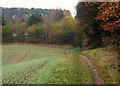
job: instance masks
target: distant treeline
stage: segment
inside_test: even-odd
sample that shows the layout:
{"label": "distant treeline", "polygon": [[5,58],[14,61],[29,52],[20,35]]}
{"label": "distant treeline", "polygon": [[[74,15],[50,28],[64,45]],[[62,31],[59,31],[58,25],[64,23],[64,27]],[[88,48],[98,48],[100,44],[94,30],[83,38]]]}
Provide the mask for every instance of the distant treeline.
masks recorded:
{"label": "distant treeline", "polygon": [[75,21],[72,17],[70,12],[68,10],[54,9],[37,9],[31,8],[33,9],[17,8],[4,8],[3,11],[3,16],[1,17],[2,21],[3,30],[2,31],[3,39],[3,43],[18,42],[36,43],[40,43],[55,44],[72,44],[72,42],[74,35],[74,29]]}
{"label": "distant treeline", "polygon": [[[32,14],[41,14],[43,16],[50,16],[52,12],[53,13],[57,11],[55,10],[61,10],[59,9],[47,9],[35,8],[27,9],[29,8],[0,8],[1,9],[2,9],[2,13],[5,20],[11,22],[15,23],[19,23],[23,21],[23,19],[26,23],[28,19]],[[70,12],[70,11],[65,9],[63,10],[60,11],[71,13]]]}
{"label": "distant treeline", "polygon": [[[110,45],[120,45],[120,28],[119,7],[119,3],[117,2],[100,2],[102,3],[96,2],[79,2],[76,7],[77,14],[76,14],[75,18],[73,18],[68,10],[54,9],[49,9],[51,10],[46,9],[45,12],[40,11],[40,9],[30,9],[16,8],[6,9],[8,11],[3,11],[2,23],[3,27],[3,42],[18,42],[37,43],[57,44],[70,44],[76,47],[79,47],[83,49],[90,49],[107,46]],[[20,17],[19,18],[20,12],[22,17]],[[6,18],[8,17],[8,14],[10,18]],[[20,22],[19,19],[22,18]]]}

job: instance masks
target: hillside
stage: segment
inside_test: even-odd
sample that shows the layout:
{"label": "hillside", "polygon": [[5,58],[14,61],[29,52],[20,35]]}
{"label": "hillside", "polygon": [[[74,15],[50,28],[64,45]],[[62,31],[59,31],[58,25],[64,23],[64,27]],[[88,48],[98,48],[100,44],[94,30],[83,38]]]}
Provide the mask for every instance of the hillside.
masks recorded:
{"label": "hillside", "polygon": [[[61,49],[60,46],[47,46],[41,45],[43,46],[35,45],[4,45],[3,48],[3,83],[6,84],[43,84],[44,83],[49,84],[47,83],[62,84],[64,83],[69,84],[75,83],[73,84],[80,83],[93,83],[92,77],[91,76],[87,67],[81,58],[80,58],[75,54],[67,56],[65,53],[66,50],[71,48],[65,46],[61,46]],[[28,52],[29,48],[30,49],[29,54]],[[74,74],[74,76],[72,76],[70,75]],[[20,59],[25,58],[22,60]],[[27,52],[28,54],[26,55]],[[75,58],[77,59],[74,59]],[[85,77],[87,78],[84,78]]]}
{"label": "hillside", "polygon": [[[117,53],[116,55],[114,52],[112,54],[109,48],[105,50],[104,48],[91,50],[82,52],[81,53],[80,49],[71,47],[72,46],[65,46],[37,45],[29,44],[31,45],[3,45],[3,83],[6,84],[95,84],[95,82],[93,78],[94,77],[91,72],[91,68],[90,70],[85,60],[79,55],[83,55],[89,58],[90,62],[95,66],[95,68],[100,76],[100,77],[104,82],[106,84],[116,84],[118,83],[117,76],[117,68],[113,68],[116,67],[117,67],[117,63],[115,63],[117,59],[116,58]],[[114,59],[112,63],[110,60],[110,59]],[[70,51],[67,53],[68,49]]]}

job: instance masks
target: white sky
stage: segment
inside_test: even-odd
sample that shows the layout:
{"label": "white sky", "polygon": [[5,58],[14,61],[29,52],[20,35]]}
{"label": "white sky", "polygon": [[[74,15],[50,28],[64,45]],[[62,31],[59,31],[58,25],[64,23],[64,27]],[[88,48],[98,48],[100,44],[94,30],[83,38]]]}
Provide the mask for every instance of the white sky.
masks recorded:
{"label": "white sky", "polygon": [[74,18],[76,11],[75,12],[75,7],[77,4],[79,0],[0,0],[0,6],[3,7],[9,7],[7,8],[14,7],[18,7],[33,8],[41,8],[54,9],[58,8],[70,10],[71,13]]}

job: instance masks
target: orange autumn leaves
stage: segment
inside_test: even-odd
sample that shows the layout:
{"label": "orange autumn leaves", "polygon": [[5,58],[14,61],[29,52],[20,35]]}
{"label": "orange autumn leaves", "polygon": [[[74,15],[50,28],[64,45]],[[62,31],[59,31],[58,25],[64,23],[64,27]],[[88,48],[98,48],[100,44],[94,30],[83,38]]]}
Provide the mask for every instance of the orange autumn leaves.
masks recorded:
{"label": "orange autumn leaves", "polygon": [[101,6],[97,7],[100,9],[98,16],[95,18],[102,21],[107,21],[111,19],[118,19],[119,11],[120,7],[119,9],[119,3],[117,2],[105,2],[99,5]]}
{"label": "orange autumn leaves", "polygon": [[103,25],[101,25],[102,29],[103,27],[105,31],[115,32],[113,31],[120,29],[119,21],[111,21],[107,23],[106,23]]}
{"label": "orange autumn leaves", "polygon": [[88,3],[84,3],[88,6],[100,5],[98,7],[99,10],[98,15],[95,19],[101,21],[102,21],[102,25],[101,26],[105,31],[114,32],[115,30],[119,30],[120,28],[120,23],[119,25],[120,21],[120,17],[119,19],[120,14],[119,10],[120,12],[120,3],[118,2],[104,2],[100,3],[96,2],[86,2]]}

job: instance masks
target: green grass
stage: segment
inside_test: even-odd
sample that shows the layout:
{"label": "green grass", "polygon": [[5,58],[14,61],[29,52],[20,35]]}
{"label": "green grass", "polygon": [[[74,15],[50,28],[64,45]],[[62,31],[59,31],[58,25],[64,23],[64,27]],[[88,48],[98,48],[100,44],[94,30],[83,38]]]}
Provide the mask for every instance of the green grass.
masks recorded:
{"label": "green grass", "polygon": [[3,56],[3,60],[2,58],[3,64],[4,65],[12,64],[10,63],[13,62],[15,59],[16,58],[19,56],[19,59],[14,63],[19,63],[22,59],[24,56],[28,51],[30,48],[30,51],[27,56],[25,60],[24,61],[34,60],[35,59],[39,59],[45,57],[55,56],[56,55],[65,52],[63,50],[59,48],[47,47],[43,46],[45,47],[41,46],[27,45],[4,45],[2,48]]}
{"label": "green grass", "polygon": [[58,84],[56,83],[63,84],[92,84],[94,83],[91,75],[86,64],[84,62],[78,55],[79,54],[70,54],[66,55],[65,59],[57,64],[55,66],[53,69],[52,74],[54,75],[52,75],[54,79],[50,81],[52,82],[50,83],[54,83]]}
{"label": "green grass", "polygon": [[[3,79],[3,83],[6,84],[94,84],[93,79],[91,75],[87,66],[81,58],[80,58],[78,53],[79,49],[78,49],[69,48],[64,46],[60,46],[54,47],[56,46],[50,46],[28,45],[3,45],[3,75],[2,73]],[[21,62],[20,61],[28,51],[30,48],[30,51],[25,59]],[[20,57],[15,63],[11,63],[17,56],[21,56]],[[71,53],[65,54],[66,49],[67,50],[70,49],[71,49],[70,52]]]}
{"label": "green grass", "polygon": [[31,46],[15,45],[5,45],[3,46],[2,47],[2,64],[5,65],[11,64],[12,61],[16,58],[18,57],[16,56],[23,55],[21,57],[22,59],[22,57]]}
{"label": "green grass", "polygon": [[113,51],[112,47],[107,47],[106,49],[104,48],[95,49],[87,51],[83,51],[82,54],[86,55],[91,61],[95,66],[100,75],[103,80],[104,80],[105,84],[117,84],[118,82],[118,74],[119,76],[118,72],[119,74],[118,69],[118,61],[117,56],[118,58],[117,54],[118,55],[115,51]]}

